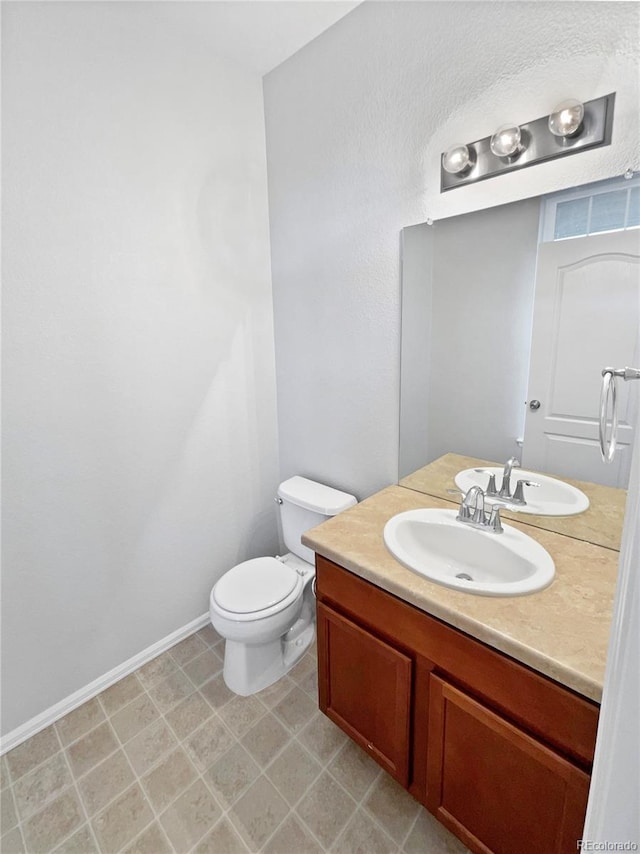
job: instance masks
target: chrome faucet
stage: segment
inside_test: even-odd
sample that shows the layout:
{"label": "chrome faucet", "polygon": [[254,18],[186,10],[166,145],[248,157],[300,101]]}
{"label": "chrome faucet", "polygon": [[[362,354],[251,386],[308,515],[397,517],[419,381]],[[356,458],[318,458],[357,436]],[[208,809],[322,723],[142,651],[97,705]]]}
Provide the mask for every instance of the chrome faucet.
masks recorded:
{"label": "chrome faucet", "polygon": [[520,461],[514,457],[511,457],[504,466],[502,484],[498,495],[502,498],[511,498],[511,486],[510,482],[512,470],[514,468],[520,467]]}
{"label": "chrome faucet", "polygon": [[459,522],[496,533],[503,533],[500,517],[499,509],[495,504],[491,507],[489,517],[485,511],[485,494],[480,486],[475,485],[470,488],[463,498],[461,503],[459,512],[456,518]]}

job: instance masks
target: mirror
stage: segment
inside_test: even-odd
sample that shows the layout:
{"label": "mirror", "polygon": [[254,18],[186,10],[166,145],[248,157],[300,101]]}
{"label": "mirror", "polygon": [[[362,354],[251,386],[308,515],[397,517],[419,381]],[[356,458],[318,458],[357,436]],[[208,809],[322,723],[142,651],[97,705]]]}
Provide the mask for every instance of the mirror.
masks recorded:
{"label": "mirror", "polygon": [[[619,547],[633,427],[637,419],[639,389],[630,382],[619,388],[620,435],[615,466],[605,466],[600,460],[597,427],[602,366],[636,364],[640,359],[640,231],[639,176],[627,181],[616,179],[541,198],[533,198],[402,230],[402,331],[399,484],[452,500],[453,476],[462,468],[503,463],[515,455],[526,469],[551,474],[580,487],[590,496],[591,508],[576,517],[514,516],[517,520],[615,548]],[[465,463],[445,458],[452,453],[465,458]],[[445,457],[436,470],[427,464]]]}

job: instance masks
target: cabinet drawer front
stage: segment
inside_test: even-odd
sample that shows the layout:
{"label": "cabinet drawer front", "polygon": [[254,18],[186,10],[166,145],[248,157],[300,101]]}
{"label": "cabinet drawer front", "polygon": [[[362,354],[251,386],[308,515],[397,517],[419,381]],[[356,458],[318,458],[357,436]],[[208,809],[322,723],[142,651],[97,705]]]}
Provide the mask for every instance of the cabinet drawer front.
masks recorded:
{"label": "cabinet drawer front", "polygon": [[574,765],[461,691],[432,674],[430,681],[430,698],[427,773],[427,806],[448,827],[476,851],[498,854],[557,854],[576,851],[576,840],[581,837],[588,794],[589,776]]}
{"label": "cabinet drawer front", "polygon": [[318,659],[320,708],[389,773],[403,785],[408,786],[412,660],[400,651],[380,640],[322,604],[318,602]]}

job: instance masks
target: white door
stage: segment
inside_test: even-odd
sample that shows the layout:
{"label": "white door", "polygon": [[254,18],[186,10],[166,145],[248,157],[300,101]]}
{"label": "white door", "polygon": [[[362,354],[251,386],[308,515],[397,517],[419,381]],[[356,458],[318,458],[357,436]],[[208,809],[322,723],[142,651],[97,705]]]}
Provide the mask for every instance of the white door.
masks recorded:
{"label": "white door", "polygon": [[618,382],[618,450],[614,463],[602,465],[598,440],[599,405],[602,367],[640,366],[640,231],[635,229],[575,238],[540,244],[538,256],[527,405],[522,467],[613,486],[626,486],[629,474],[631,444],[638,403],[640,382]]}

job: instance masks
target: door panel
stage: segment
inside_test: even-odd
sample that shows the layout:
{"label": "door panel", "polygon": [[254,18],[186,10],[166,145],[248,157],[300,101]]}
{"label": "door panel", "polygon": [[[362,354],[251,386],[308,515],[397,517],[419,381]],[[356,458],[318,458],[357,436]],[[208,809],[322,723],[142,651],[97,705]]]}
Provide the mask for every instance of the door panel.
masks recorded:
{"label": "door panel", "polygon": [[433,674],[430,683],[429,733],[427,767],[427,806],[450,829],[475,851],[497,854],[568,854],[576,851],[576,840],[581,837],[588,794],[589,776],[565,759],[480,703]]}
{"label": "door panel", "polygon": [[621,366],[638,364],[640,354],[640,231],[631,230],[541,244],[539,249],[534,310],[528,400],[540,400],[542,405],[537,411],[527,408],[523,452],[523,467],[614,486],[626,486],[630,466],[628,447],[631,441],[638,403],[638,383],[618,383],[619,430],[618,434],[619,454],[614,465],[603,467],[598,445],[598,418],[602,368],[609,365]]}
{"label": "door panel", "polygon": [[321,603],[318,603],[318,651],[320,708],[387,771],[406,788],[409,780],[410,716],[412,665],[411,658],[365,631]]}

